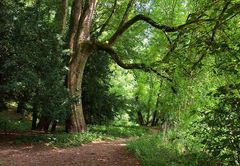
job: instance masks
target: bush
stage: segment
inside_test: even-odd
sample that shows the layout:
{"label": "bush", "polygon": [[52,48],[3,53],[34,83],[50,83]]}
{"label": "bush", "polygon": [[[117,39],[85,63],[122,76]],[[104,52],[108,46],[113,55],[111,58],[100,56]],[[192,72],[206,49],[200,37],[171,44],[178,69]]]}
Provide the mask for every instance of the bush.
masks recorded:
{"label": "bush", "polygon": [[23,142],[35,144],[43,143],[48,146],[66,147],[70,147],[79,146],[93,141],[107,139],[107,137],[100,134],[95,133],[85,132],[86,133],[70,134],[45,134],[39,135],[39,134],[22,137],[17,139],[17,142]]}
{"label": "bush", "polygon": [[1,112],[0,113],[0,132],[4,132],[6,133],[20,131],[29,131],[31,127],[31,122],[23,117],[24,116],[19,115],[15,115],[14,113],[7,111],[3,111]]}
{"label": "bush", "polygon": [[147,135],[145,134],[149,133],[149,130],[141,127],[139,126],[122,126],[100,125],[93,125],[89,127],[89,131],[91,132],[104,134],[107,135],[114,137],[133,137]]}
{"label": "bush", "polygon": [[195,134],[201,138],[201,142],[205,145],[205,150],[214,158],[218,159],[220,163],[223,163],[229,165],[236,165],[240,164],[240,124],[239,120],[240,116],[240,99],[239,95],[240,83],[235,85],[229,85],[218,88],[216,92],[212,93],[211,95],[213,99],[218,101],[217,104],[209,109],[205,110],[201,113],[202,117],[197,124],[198,128],[196,130]]}
{"label": "bush", "polygon": [[194,144],[187,141],[191,141],[179,136],[181,135],[181,134],[174,132],[169,132],[165,137],[161,134],[144,137],[139,138],[141,139],[131,141],[128,145],[128,149],[134,153],[141,161],[142,165],[151,166],[161,165],[162,166],[167,165],[165,166],[172,165],[213,165],[213,163],[208,160],[208,156],[200,151],[195,147],[191,147],[195,145]]}

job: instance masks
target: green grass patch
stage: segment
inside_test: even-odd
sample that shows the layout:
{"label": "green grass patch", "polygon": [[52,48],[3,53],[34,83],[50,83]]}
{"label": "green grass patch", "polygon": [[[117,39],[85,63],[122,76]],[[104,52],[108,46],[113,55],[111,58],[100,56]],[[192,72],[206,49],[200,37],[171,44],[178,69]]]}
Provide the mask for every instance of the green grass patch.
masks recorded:
{"label": "green grass patch", "polygon": [[17,137],[16,138],[15,143],[45,144],[45,145],[61,147],[70,147],[77,146],[98,140],[112,140],[117,138],[136,137],[140,137],[146,135],[150,133],[149,129],[136,126],[131,126],[97,125],[92,125],[88,126],[88,131],[83,133],[71,134],[67,134],[62,132],[60,133],[47,134],[45,133],[25,134],[24,135],[24,131],[30,131],[31,125],[31,121],[27,119],[23,116],[12,111],[2,111],[0,114],[0,132],[10,133],[19,132],[23,132],[23,134]]}
{"label": "green grass patch", "polygon": [[90,126],[89,127],[89,131],[95,133],[99,133],[105,135],[107,135],[111,137],[138,137],[146,135],[150,133],[150,131],[148,129],[140,127],[141,126],[123,126],[101,125],[92,125]]}
{"label": "green grass patch", "polygon": [[96,125],[92,126],[89,126],[89,131],[83,133],[71,134],[64,133],[48,134],[38,134],[32,135],[22,136],[16,139],[15,143],[23,143],[40,144],[44,144],[49,146],[64,147],[70,147],[79,146],[93,141],[108,140],[113,140],[120,137],[131,137],[142,136],[148,133],[148,129],[145,129],[140,127],[136,127],[110,126],[105,126]]}
{"label": "green grass patch", "polygon": [[2,132],[6,132],[6,133],[10,132],[14,132],[18,131],[22,132],[25,131],[29,131],[31,126],[31,122],[27,119],[21,115],[19,114],[17,114],[11,111],[3,111],[1,112],[0,113],[0,131]]}
{"label": "green grass patch", "polygon": [[210,161],[208,156],[204,153],[199,150],[195,150],[197,149],[197,147],[193,147],[191,146],[195,146],[190,143],[188,145],[187,141],[182,138],[172,138],[174,137],[163,138],[163,134],[157,134],[139,138],[128,143],[128,149],[135,154],[142,163],[142,165],[147,166],[154,166],[158,165],[165,166],[171,165],[176,166],[182,165],[183,166],[188,165],[192,166],[199,165],[215,165],[214,161]]}
{"label": "green grass patch", "polygon": [[79,146],[93,141],[111,139],[111,138],[106,136],[94,133],[86,132],[85,133],[69,134],[64,133],[60,134],[41,134],[26,136],[17,138],[16,141],[16,143],[23,143],[40,144],[44,144],[48,146],[65,147],[70,147]]}

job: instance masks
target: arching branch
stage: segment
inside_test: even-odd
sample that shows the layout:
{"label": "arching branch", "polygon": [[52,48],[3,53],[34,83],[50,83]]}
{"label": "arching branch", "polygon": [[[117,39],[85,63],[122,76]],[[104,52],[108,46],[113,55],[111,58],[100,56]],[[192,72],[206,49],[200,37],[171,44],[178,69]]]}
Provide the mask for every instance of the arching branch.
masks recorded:
{"label": "arching branch", "polygon": [[94,43],[96,44],[96,48],[99,50],[101,50],[107,52],[117,64],[121,67],[125,69],[137,69],[142,70],[146,72],[152,72],[165,79],[171,82],[173,81],[172,79],[168,77],[163,75],[160,73],[154,68],[143,63],[132,63],[128,64],[123,62],[119,56],[115,51],[115,50],[108,45],[109,44],[105,44],[98,42]]}
{"label": "arching branch", "polygon": [[189,25],[196,23],[199,23],[209,21],[213,21],[213,19],[198,19],[186,22],[187,23],[177,26],[173,26],[163,25],[156,22],[152,19],[149,17],[145,16],[141,14],[140,14],[138,15],[137,15],[125,23],[120,27],[117,30],[110,38],[108,41],[109,45],[110,45],[114,44],[119,37],[133,25],[137,22],[139,21],[143,21],[149,24],[153,27],[157,29],[161,30],[165,32],[174,32],[179,31],[179,30],[184,28]]}

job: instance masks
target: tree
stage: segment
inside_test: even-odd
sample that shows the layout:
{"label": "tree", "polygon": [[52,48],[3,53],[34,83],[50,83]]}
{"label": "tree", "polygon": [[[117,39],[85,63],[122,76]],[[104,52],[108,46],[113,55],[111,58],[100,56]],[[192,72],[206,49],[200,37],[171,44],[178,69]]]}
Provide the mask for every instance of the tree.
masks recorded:
{"label": "tree", "polygon": [[[33,113],[32,129],[36,129],[37,118],[43,117],[47,117],[47,121],[60,120],[65,119],[67,113],[66,110],[69,100],[66,87],[64,87],[64,76],[66,75],[65,62],[66,54],[62,52],[61,39],[55,34],[60,32],[60,30],[53,28],[53,21],[50,19],[45,19],[50,13],[50,9],[45,7],[51,2],[47,1],[31,1],[33,4],[28,5],[24,2],[1,1],[1,13],[0,17],[2,26],[0,42],[1,44],[0,48],[1,54],[0,60],[1,66],[0,73],[1,81],[0,85],[1,95],[1,102],[10,99],[18,103],[18,110],[16,111],[23,112],[24,105],[28,106],[24,109],[27,111]],[[49,124],[44,126],[47,130]]]}
{"label": "tree", "polygon": [[118,95],[114,92],[109,91],[112,85],[110,78],[113,74],[109,67],[112,63],[110,57],[106,57],[105,53],[100,53],[90,56],[84,72],[82,90],[82,97],[84,116],[87,124],[105,124],[111,122],[114,118],[119,112],[123,106],[123,99]]}
{"label": "tree", "polygon": [[[103,32],[107,30],[106,28],[111,21],[117,7],[117,1],[113,2],[110,14],[104,22],[100,26],[96,26],[95,32],[91,29],[94,23],[93,18],[96,13],[98,8],[96,0],[73,0],[68,37],[68,47],[71,53],[71,57],[68,66],[69,69],[68,74],[68,87],[70,96],[76,98],[76,102],[71,107],[71,114],[66,121],[66,130],[69,132],[79,132],[87,130],[84,118],[81,98],[82,92],[81,88],[84,69],[88,58],[92,53],[100,50],[107,52],[118,65],[126,69],[140,69],[149,72],[153,72],[166,79],[171,82],[172,80],[161,73],[155,64],[168,64],[172,53],[176,48],[180,39],[184,36],[189,29],[198,29],[201,27],[212,27],[206,29],[202,28],[203,35],[211,31],[211,37],[209,42],[203,44],[213,46],[215,37],[219,29],[222,25],[227,23],[228,20],[233,18],[237,11],[240,5],[233,1],[227,0],[223,2],[218,2],[212,1],[208,3],[201,9],[187,15],[185,23],[175,25],[158,23],[148,16],[142,14],[137,10],[135,11],[134,4],[138,2],[134,0],[130,0],[126,6],[126,9],[121,16],[122,20],[118,20],[118,27],[114,26],[115,29],[109,30],[108,33],[113,35],[107,35],[107,39],[103,37]],[[169,42],[169,47],[168,51],[158,62],[150,64],[140,63],[125,63],[120,57],[114,48],[114,44],[116,44],[117,40],[133,26],[140,21],[158,30],[166,35],[166,38]],[[109,6],[110,1],[105,1],[101,4],[105,7]],[[198,65],[204,57],[204,55],[197,60],[194,66]],[[212,12],[216,6],[221,8],[215,12]],[[146,8],[150,8],[151,2],[148,3]],[[170,36],[167,34],[169,33],[173,34]],[[152,33],[145,33],[150,35]]]}

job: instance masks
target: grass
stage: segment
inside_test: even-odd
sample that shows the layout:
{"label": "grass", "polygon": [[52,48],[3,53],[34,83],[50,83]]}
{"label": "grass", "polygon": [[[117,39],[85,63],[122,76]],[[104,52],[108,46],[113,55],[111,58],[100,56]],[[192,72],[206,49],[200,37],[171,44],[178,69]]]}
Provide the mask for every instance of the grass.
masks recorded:
{"label": "grass", "polygon": [[174,138],[174,140],[172,136],[166,136],[164,139],[162,134],[155,134],[157,135],[153,135],[142,137],[136,140],[134,140],[128,143],[128,149],[132,152],[134,153],[144,166],[155,166],[157,165],[166,166],[170,165],[175,166],[183,166],[187,165],[191,166],[200,165],[215,165],[213,161],[209,161],[209,157],[199,149],[198,148],[196,144],[194,145],[190,143],[187,139],[181,138]]}
{"label": "grass", "polygon": [[137,126],[121,126],[103,125],[91,125],[93,126],[89,126],[89,131],[94,133],[98,133],[106,135],[113,137],[138,137],[146,135],[150,133],[150,131],[148,129]]}
{"label": "grass", "polygon": [[59,134],[51,134],[31,135],[17,138],[16,141],[16,143],[24,143],[39,144],[43,144],[48,146],[65,147],[73,147],[82,145],[90,142],[100,140],[109,139],[111,139],[106,136],[105,136],[98,134],[87,132],[84,133],[70,134],[63,133]]}
{"label": "grass", "polygon": [[140,127],[126,127],[126,128],[122,126],[105,126],[95,125],[93,126],[89,126],[89,131],[83,133],[69,134],[64,133],[48,134],[41,134],[22,136],[16,139],[15,143],[23,143],[40,144],[44,144],[48,146],[65,147],[70,147],[79,146],[93,141],[106,140],[113,140],[115,139],[124,137],[141,136],[147,133],[149,131],[146,129],[144,129]]}
{"label": "grass", "polygon": [[[66,147],[70,147],[77,146],[88,143],[93,141],[102,140],[113,140],[119,138],[134,137],[138,137],[146,135],[150,132],[148,129],[137,126],[126,126],[114,125],[116,126],[110,125],[90,125],[87,132],[74,134],[58,133],[49,134],[43,133],[38,133],[32,134],[28,132],[28,134],[22,134],[16,137],[15,141],[13,142],[17,143],[44,144],[49,146]],[[21,132],[30,131],[31,125],[31,121],[16,113],[12,111],[2,111],[0,114],[0,132],[8,133]]]}
{"label": "grass", "polygon": [[0,131],[6,133],[19,131],[18,132],[28,131],[30,130],[31,122],[27,119],[21,115],[19,114],[17,114],[11,111],[4,111],[0,112]]}

